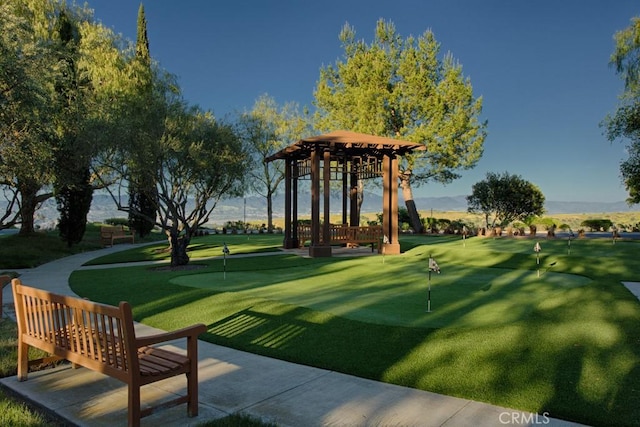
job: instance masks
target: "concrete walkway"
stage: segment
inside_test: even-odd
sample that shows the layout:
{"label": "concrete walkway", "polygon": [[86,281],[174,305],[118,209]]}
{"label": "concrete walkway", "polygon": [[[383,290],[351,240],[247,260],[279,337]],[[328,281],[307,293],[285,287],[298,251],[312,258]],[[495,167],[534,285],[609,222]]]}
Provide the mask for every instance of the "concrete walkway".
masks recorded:
{"label": "concrete walkway", "polygon": [[622,282],[625,287],[637,298],[640,300],[640,282]]}
{"label": "concrete walkway", "polygon": [[[580,425],[551,418],[554,414],[532,414],[468,400],[377,382],[335,372],[286,362],[199,341],[200,416],[187,419],[185,405],[165,410],[143,419],[142,426],[194,426],[201,422],[239,412],[247,414],[281,426],[303,427],[322,426],[494,426],[575,426]],[[118,381],[86,369],[73,369],[63,366],[30,374],[28,381],[18,382],[14,376],[0,379],[1,385],[64,418],[71,426],[126,426],[127,402],[127,388]],[[68,285],[68,276],[89,260],[118,250],[127,249],[133,245],[119,245],[113,248],[75,255],[31,269],[20,271],[23,283],[61,294],[74,295]],[[184,394],[186,384],[182,376],[143,387],[141,401],[155,403],[167,400],[175,393]],[[5,313],[11,315],[13,303],[9,285],[3,292]],[[135,328],[140,335],[158,331],[139,323]],[[182,342],[165,346],[173,349],[184,348]]]}

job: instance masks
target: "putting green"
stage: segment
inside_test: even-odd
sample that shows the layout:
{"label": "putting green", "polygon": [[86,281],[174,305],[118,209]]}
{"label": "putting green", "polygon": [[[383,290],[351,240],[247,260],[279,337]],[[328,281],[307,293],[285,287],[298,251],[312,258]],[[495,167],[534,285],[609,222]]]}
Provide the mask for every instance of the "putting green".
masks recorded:
{"label": "putting green", "polygon": [[573,288],[588,285],[592,280],[582,276],[540,270],[540,278],[537,271],[499,268],[466,267],[462,265],[447,265],[443,274],[431,274],[431,312],[427,312],[429,281],[425,263],[416,264],[415,258],[400,257],[389,259],[383,264],[380,256],[339,260],[313,269],[302,267],[253,271],[236,271],[227,273],[225,279],[222,272],[195,274],[176,277],[171,282],[179,285],[235,293],[241,298],[258,298],[277,301],[327,312],[347,318],[372,323],[432,328],[445,326],[470,327],[511,323],[525,318],[538,309],[566,304],[567,293]]}

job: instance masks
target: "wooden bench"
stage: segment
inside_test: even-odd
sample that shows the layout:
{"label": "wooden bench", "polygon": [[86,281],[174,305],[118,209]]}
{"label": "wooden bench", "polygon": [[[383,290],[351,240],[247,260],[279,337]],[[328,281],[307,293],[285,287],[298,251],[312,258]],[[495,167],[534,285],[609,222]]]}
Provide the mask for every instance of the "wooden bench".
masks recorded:
{"label": "wooden bench", "polygon": [[[330,237],[329,241],[331,245],[345,245],[348,247],[357,247],[363,244],[370,244],[373,253],[375,247],[379,248],[383,239],[382,226],[358,226],[336,225],[331,224],[329,229]],[[303,247],[306,241],[311,241],[311,226],[307,224],[298,225],[297,231],[297,235],[300,247]],[[322,229],[320,229],[320,237],[322,240]]]}
{"label": "wooden bench", "polygon": [[124,240],[131,241],[131,243],[134,243],[135,235],[134,230],[126,230],[124,226],[119,225],[117,226],[102,226],[100,231],[101,233],[101,241],[103,246],[113,246],[116,240]]}
{"label": "wooden bench", "polygon": [[[131,307],[128,302],[120,302],[119,307],[101,304],[78,298],[60,295],[23,285],[19,279],[13,279],[12,284],[18,330],[18,357],[17,376],[19,381],[27,380],[28,366],[64,359],[72,363],[74,367],[80,365],[117,379],[128,385],[128,426],[139,426],[141,418],[150,415],[157,410],[187,403],[187,416],[196,416],[198,412],[198,383],[197,358],[198,335],[206,331],[205,325],[199,324],[178,330],[150,336],[136,337]],[[185,373],[187,381],[187,394],[154,407],[140,410],[140,387],[145,385]],[[186,337],[187,345],[186,355],[151,346]],[[50,357],[29,361],[28,356],[29,345],[50,353]]]}

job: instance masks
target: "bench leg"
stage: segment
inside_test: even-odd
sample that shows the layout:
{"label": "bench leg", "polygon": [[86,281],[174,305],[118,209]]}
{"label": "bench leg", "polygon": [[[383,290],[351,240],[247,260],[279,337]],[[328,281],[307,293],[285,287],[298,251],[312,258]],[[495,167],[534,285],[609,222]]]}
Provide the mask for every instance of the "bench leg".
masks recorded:
{"label": "bench leg", "polygon": [[189,337],[187,340],[188,353],[187,353],[190,359],[190,367],[189,371],[186,375],[187,379],[187,394],[188,400],[187,405],[188,417],[194,417],[198,415],[198,347],[198,341],[196,337]]}
{"label": "bench leg", "polygon": [[18,345],[18,354],[17,375],[18,381],[26,381],[28,372],[28,353],[29,345],[20,341]]}
{"label": "bench leg", "polygon": [[129,384],[128,389],[128,427],[139,427],[141,418],[140,386],[138,385]]}
{"label": "bench leg", "polygon": [[186,373],[188,385],[187,386],[188,399],[187,406],[187,413],[188,417],[193,417],[197,416],[199,411],[198,404],[198,386],[197,371],[197,367],[190,373]]}

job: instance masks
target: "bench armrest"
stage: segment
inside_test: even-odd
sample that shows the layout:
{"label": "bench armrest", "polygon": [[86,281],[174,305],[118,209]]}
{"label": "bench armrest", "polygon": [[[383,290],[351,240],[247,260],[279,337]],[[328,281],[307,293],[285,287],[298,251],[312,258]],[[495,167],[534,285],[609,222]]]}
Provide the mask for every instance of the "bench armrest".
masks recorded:
{"label": "bench armrest", "polygon": [[137,347],[142,347],[169,341],[176,339],[196,337],[200,334],[206,332],[206,326],[203,324],[197,324],[173,331],[157,334],[136,338],[136,343]]}

